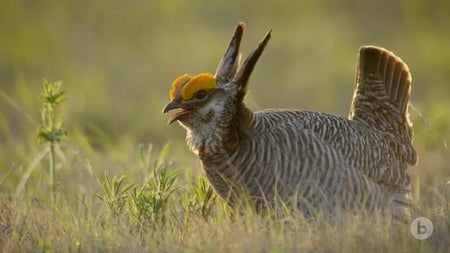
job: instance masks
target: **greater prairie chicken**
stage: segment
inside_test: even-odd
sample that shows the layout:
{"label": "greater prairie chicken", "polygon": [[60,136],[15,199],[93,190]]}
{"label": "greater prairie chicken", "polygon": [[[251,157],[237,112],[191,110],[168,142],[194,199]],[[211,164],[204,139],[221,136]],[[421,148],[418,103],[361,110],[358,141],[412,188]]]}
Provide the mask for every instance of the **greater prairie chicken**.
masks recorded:
{"label": "greater prairie chicken", "polygon": [[318,210],[334,211],[341,208],[373,211],[390,207],[394,217],[408,219],[411,202],[411,180],[406,170],[408,165],[415,165],[417,157],[412,144],[412,132],[407,113],[409,100],[411,78],[409,70],[405,63],[391,52],[375,46],[360,47],[356,77],[356,87],[348,118],[312,111],[284,109],[271,109],[253,112],[243,102],[249,78],[255,65],[271,36],[271,30],[241,65],[239,48],[245,24],[239,23],[215,74],[203,73],[193,76],[186,73],[175,80],[169,93],[170,101],[163,110],[163,114],[175,109],[181,109],[170,118],[169,122],[178,121],[187,131],[186,141],[191,150],[199,156],[208,179],[218,194],[232,205],[246,198],[259,209],[265,210],[275,205],[277,200],[294,205],[307,216],[313,215]]}

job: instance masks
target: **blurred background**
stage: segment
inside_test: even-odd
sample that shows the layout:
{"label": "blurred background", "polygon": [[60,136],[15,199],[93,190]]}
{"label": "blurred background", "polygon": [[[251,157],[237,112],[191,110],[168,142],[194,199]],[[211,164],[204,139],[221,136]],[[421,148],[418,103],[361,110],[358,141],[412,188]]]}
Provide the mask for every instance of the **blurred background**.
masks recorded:
{"label": "blurred background", "polygon": [[[354,74],[357,52],[361,45],[372,44],[384,47],[392,51],[409,65],[413,78],[411,117],[414,126],[416,147],[420,157],[420,164],[412,170],[425,175],[425,180],[448,179],[450,155],[447,145],[450,139],[450,1],[431,0],[373,1],[344,0],[288,1],[180,1],[115,1],[85,0],[75,1],[45,0],[41,1],[2,0],[0,7],[0,189],[13,189],[24,173],[25,169],[43,147],[36,142],[36,129],[40,123],[40,95],[44,78],[50,82],[61,81],[69,97],[63,106],[64,129],[69,133],[63,141],[63,162],[57,177],[73,178],[73,187],[86,187],[86,175],[98,176],[106,170],[139,175],[138,146],[152,144],[157,151],[165,142],[172,141],[172,159],[183,168],[199,171],[200,165],[195,156],[189,152],[184,143],[185,131],[176,124],[166,125],[168,117],[160,112],[168,100],[168,92],[173,79],[184,73],[214,72],[238,21],[247,23],[241,51],[245,57],[271,27],[273,37],[255,69],[249,85],[250,92],[245,100],[254,111],[270,107],[311,109],[346,116],[354,89]],[[33,174],[35,182],[44,181],[43,177],[37,172]],[[95,177],[88,176],[91,183]]]}

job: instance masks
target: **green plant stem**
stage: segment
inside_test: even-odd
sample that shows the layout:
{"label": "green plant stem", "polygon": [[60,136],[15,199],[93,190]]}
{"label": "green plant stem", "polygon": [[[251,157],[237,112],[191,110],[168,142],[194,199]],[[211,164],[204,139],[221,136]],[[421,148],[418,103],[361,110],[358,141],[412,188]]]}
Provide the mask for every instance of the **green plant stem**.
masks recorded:
{"label": "green plant stem", "polygon": [[56,190],[55,183],[55,144],[56,143],[52,142],[50,144],[50,160],[49,164],[50,170],[50,179],[51,195],[51,199],[53,205],[55,202],[55,194]]}
{"label": "green plant stem", "polygon": [[[50,175],[51,198],[52,205],[53,204],[55,204],[55,196],[56,192],[55,179],[55,166],[56,162],[55,151],[55,142],[52,138],[50,141],[50,159],[49,163]],[[51,131],[52,135],[56,130],[55,128],[56,116],[54,111],[54,107],[56,107],[52,104],[49,104],[49,115],[48,120],[49,118],[49,124]]]}

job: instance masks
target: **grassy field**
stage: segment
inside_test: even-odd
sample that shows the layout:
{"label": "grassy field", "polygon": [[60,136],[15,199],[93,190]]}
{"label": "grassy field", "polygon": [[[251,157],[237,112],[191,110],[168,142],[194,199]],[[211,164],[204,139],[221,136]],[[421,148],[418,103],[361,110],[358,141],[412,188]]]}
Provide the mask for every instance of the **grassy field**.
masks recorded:
{"label": "grassy field", "polygon": [[[284,3],[277,1],[232,1],[216,3],[209,1],[91,1],[27,1],[5,0],[0,5],[0,247],[2,252],[288,252],[447,252],[450,248],[450,153],[448,145],[450,138],[450,16],[450,2],[414,0],[394,1],[319,0],[310,2]],[[279,220],[256,215],[250,209],[237,216],[215,194],[205,180],[198,160],[184,145],[184,130],[175,124],[168,126],[161,110],[168,101],[168,93],[172,79],[184,73],[214,72],[238,20],[248,23],[242,46],[244,55],[250,51],[271,27],[273,36],[252,76],[246,101],[253,110],[271,107],[312,109],[346,116],[352,95],[356,55],[360,45],[373,44],[388,48],[408,63],[413,75],[413,83],[410,114],[414,127],[414,143],[419,155],[419,164],[409,169],[415,178],[417,206],[413,214],[430,218],[434,225],[434,232],[429,239],[421,241],[411,237],[408,225],[393,232],[387,221],[376,217],[370,220],[344,215],[337,224],[329,224],[322,218],[308,223],[298,214],[290,214]],[[62,83],[59,90],[52,84]]]}

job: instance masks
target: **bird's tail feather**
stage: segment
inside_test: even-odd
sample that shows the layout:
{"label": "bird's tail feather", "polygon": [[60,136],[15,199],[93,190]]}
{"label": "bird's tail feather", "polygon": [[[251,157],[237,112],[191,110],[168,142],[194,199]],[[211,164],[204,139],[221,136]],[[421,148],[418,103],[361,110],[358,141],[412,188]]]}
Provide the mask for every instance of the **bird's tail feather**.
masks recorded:
{"label": "bird's tail feather", "polygon": [[386,131],[391,131],[399,132],[404,138],[411,139],[412,135],[407,111],[408,107],[411,87],[411,76],[408,66],[399,58],[392,53],[382,48],[371,46],[365,46],[360,49],[357,68],[356,81],[356,87],[350,111],[349,118],[355,120],[363,121],[373,127]]}

